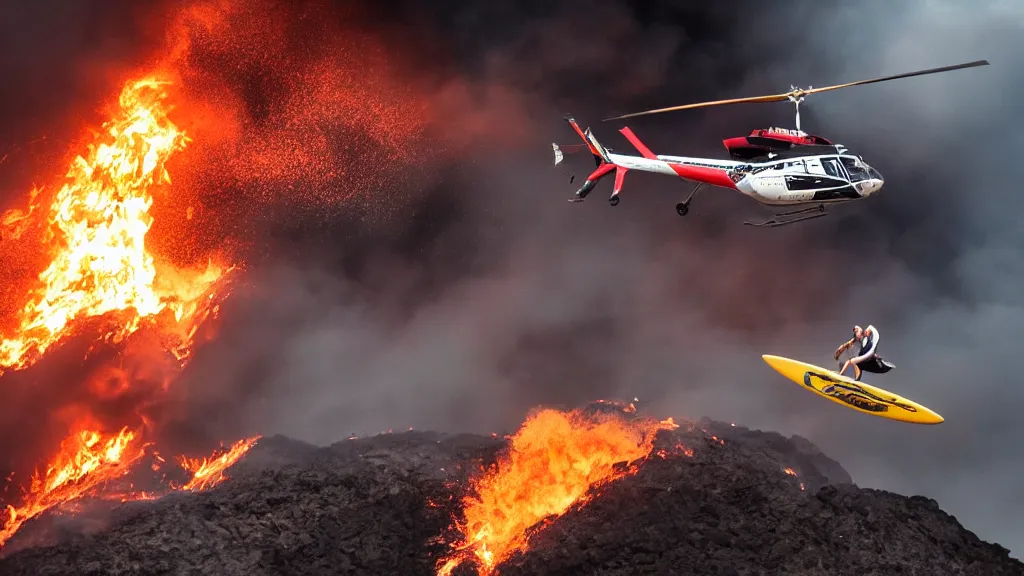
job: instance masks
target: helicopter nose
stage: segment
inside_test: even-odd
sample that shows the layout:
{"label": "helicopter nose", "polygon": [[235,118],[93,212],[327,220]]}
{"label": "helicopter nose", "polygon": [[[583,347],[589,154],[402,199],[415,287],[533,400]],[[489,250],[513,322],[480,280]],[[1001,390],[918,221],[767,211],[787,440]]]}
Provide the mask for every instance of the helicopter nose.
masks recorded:
{"label": "helicopter nose", "polygon": [[884,180],[879,177],[875,177],[873,178],[869,178],[862,181],[858,184],[858,191],[862,197],[867,197],[879,191],[884,186]]}

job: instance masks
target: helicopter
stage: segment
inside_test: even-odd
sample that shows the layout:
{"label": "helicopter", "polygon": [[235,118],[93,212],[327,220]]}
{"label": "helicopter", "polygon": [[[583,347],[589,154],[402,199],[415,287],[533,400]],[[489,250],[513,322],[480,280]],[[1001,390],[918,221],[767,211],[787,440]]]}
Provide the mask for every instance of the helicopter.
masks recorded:
{"label": "helicopter", "polygon": [[[571,114],[563,117],[584,143],[575,145],[552,144],[556,165],[562,162],[565,153],[589,151],[595,159],[596,168],[568,202],[581,203],[601,180],[614,172],[614,187],[608,201],[611,206],[618,206],[625,175],[630,169],[676,176],[696,184],[686,199],[676,205],[677,214],[687,216],[691,202],[702,186],[719,187],[739,192],[770,208],[773,213],[772,218],[758,223],[744,221],[745,226],[776,227],[826,216],[826,205],[863,199],[877,193],[885,184],[881,173],[844,146],[823,137],[803,132],[800,125],[800,105],[808,95],[860,85],[989,65],[987,59],[972,62],[817,88],[793,88],[787,93],[704,102],[651,110],[607,118],[604,122],[665,112],[730,104],[790,101],[795,105],[795,129],[771,128],[754,130],[748,135],[722,140],[732,160],[662,155],[656,155],[639,140],[628,126],[618,130],[641,155],[637,156],[616,153],[600,144],[590,128],[583,132]],[[796,208],[784,212],[785,207]]]}

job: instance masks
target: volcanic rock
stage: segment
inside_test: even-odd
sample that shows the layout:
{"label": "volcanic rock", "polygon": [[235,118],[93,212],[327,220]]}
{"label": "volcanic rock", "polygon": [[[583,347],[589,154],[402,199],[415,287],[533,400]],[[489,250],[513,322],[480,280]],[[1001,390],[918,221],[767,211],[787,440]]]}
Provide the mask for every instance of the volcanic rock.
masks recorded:
{"label": "volcanic rock", "polygon": [[[593,499],[536,530],[525,553],[516,553],[496,570],[507,575],[575,574],[787,575],[1024,575],[1024,564],[1009,557],[1007,549],[981,541],[928,498],[857,488],[844,469],[807,441],[704,420],[658,436],[653,453],[635,473],[597,489]],[[416,432],[342,441],[322,449],[282,437],[264,438],[243,460],[227,471],[229,479],[209,492],[173,494],[155,501],[129,503],[113,510],[103,529],[75,535],[63,531],[54,545],[16,550],[0,560],[0,574],[7,576],[213,574],[228,576],[367,574],[432,575],[447,547],[452,517],[457,514],[467,477],[495,460],[506,441],[500,438]],[[42,519],[28,523],[16,538],[28,539],[51,524]],[[454,574],[474,574],[474,567],[463,564]]]}

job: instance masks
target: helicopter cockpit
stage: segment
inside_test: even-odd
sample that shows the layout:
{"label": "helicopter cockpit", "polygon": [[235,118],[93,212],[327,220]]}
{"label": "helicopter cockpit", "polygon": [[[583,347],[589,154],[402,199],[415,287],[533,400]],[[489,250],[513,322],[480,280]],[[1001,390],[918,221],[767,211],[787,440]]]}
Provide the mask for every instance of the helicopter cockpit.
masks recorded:
{"label": "helicopter cockpit", "polygon": [[879,172],[868,164],[859,156],[844,156],[838,157],[848,175],[850,183],[855,187],[862,196],[866,196],[879,190],[884,183],[884,180]]}

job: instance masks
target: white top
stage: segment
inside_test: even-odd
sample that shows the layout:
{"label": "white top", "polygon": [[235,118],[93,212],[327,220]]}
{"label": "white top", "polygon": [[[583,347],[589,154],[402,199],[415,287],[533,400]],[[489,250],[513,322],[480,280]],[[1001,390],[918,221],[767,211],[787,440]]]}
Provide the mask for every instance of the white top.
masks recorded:
{"label": "white top", "polygon": [[860,341],[860,357],[864,357],[875,352],[880,338],[880,336],[877,330],[873,325],[869,325],[865,331],[869,331],[871,332],[870,336],[863,337]]}

